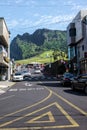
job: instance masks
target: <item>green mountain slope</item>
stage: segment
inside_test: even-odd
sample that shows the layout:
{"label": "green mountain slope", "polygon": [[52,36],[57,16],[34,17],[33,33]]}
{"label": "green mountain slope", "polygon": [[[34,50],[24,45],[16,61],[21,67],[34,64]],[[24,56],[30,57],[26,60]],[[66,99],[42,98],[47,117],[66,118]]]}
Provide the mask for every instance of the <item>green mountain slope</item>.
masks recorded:
{"label": "green mountain slope", "polygon": [[[17,60],[16,63],[23,64],[28,64],[34,62],[39,63],[43,63],[41,64],[46,63],[50,63],[55,62],[54,58],[53,57],[53,51],[51,50],[49,51],[45,51],[42,53],[33,57],[22,60]],[[67,55],[66,53],[64,56],[59,55],[61,56],[57,56],[57,59],[55,60],[63,60],[67,61],[68,60]],[[59,53],[60,53],[60,52],[59,51]]]}
{"label": "green mountain slope", "polygon": [[10,49],[11,54],[11,58],[14,58],[16,60],[20,60],[30,58],[40,54],[44,52],[44,51],[55,50],[66,52],[67,52],[67,48],[66,35],[66,31],[53,30],[45,29],[40,29],[36,30],[33,34],[30,35],[29,33],[25,33],[22,35],[18,35],[12,40],[10,48],[11,50]]}

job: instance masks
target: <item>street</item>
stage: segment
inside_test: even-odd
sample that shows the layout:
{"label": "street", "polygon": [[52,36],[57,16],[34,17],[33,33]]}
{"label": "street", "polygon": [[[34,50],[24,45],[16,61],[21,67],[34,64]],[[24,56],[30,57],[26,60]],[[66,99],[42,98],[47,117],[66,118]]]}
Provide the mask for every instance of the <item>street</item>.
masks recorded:
{"label": "street", "polygon": [[26,81],[17,82],[4,93],[0,95],[0,130],[59,130],[87,130],[87,96],[82,92],[78,92],[80,91],[73,92],[70,87],[62,87],[60,83],[57,78],[53,77],[43,77],[43,75],[38,74],[40,75],[34,75],[30,78],[25,80]]}

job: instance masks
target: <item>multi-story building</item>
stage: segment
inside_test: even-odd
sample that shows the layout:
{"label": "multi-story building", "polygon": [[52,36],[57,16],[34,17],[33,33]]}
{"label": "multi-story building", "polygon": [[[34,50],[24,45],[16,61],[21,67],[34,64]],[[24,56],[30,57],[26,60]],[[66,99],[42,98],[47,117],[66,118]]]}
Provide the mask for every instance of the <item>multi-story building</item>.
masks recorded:
{"label": "multi-story building", "polygon": [[10,47],[9,43],[9,40],[10,34],[6,25],[6,23],[4,19],[5,18],[0,18],[0,80],[4,79],[3,78],[7,79],[5,78],[9,79],[10,78],[9,69],[10,69],[9,66],[10,68],[9,63],[10,50],[9,45]]}
{"label": "multi-story building", "polygon": [[81,74],[87,73],[87,10],[81,10],[75,17],[72,21],[68,26],[67,29],[67,37],[68,51],[69,59],[70,63],[69,64],[71,65],[68,65],[72,68],[73,72],[75,71],[77,73],[83,73]]}

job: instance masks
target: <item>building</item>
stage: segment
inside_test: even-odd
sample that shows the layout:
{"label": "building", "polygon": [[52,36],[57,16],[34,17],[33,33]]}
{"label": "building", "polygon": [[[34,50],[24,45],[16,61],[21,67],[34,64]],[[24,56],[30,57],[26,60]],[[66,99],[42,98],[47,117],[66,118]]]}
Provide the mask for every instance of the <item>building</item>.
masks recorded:
{"label": "building", "polygon": [[80,73],[84,74],[87,73],[87,10],[82,10],[78,12],[78,13],[72,21],[71,24],[70,22],[67,28],[67,39],[68,49],[69,63],[69,67],[74,71],[72,72]]}
{"label": "building", "polygon": [[9,45],[10,47],[9,43],[10,45],[9,40],[10,34],[6,25],[6,23],[4,19],[5,18],[0,18],[0,80],[10,79],[10,73],[9,72],[10,68],[9,64],[10,54],[10,50]]}

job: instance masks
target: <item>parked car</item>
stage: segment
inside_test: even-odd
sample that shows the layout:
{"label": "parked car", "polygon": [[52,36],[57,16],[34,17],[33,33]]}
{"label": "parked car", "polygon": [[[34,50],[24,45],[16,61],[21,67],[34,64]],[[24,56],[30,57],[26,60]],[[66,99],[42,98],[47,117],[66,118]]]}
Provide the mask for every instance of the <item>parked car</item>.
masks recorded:
{"label": "parked car", "polygon": [[77,90],[75,89],[80,90],[81,90],[85,92],[87,95],[87,74],[82,74],[84,75],[80,75],[75,78],[74,79],[71,84],[72,91],[73,90]]}
{"label": "parked car", "polygon": [[71,83],[72,79],[73,80],[75,76],[71,73],[67,72],[66,72],[62,75],[61,80],[61,84],[64,86],[69,85],[70,87]]}
{"label": "parked car", "polygon": [[22,81],[23,80],[23,76],[21,72],[16,72],[18,73],[13,74],[12,81]]}
{"label": "parked car", "polygon": [[42,71],[38,68],[36,68],[34,72],[36,74],[40,74],[41,72]]}
{"label": "parked car", "polygon": [[28,71],[24,70],[26,71],[22,71],[23,78],[30,77],[31,77],[31,73],[32,72]]}

